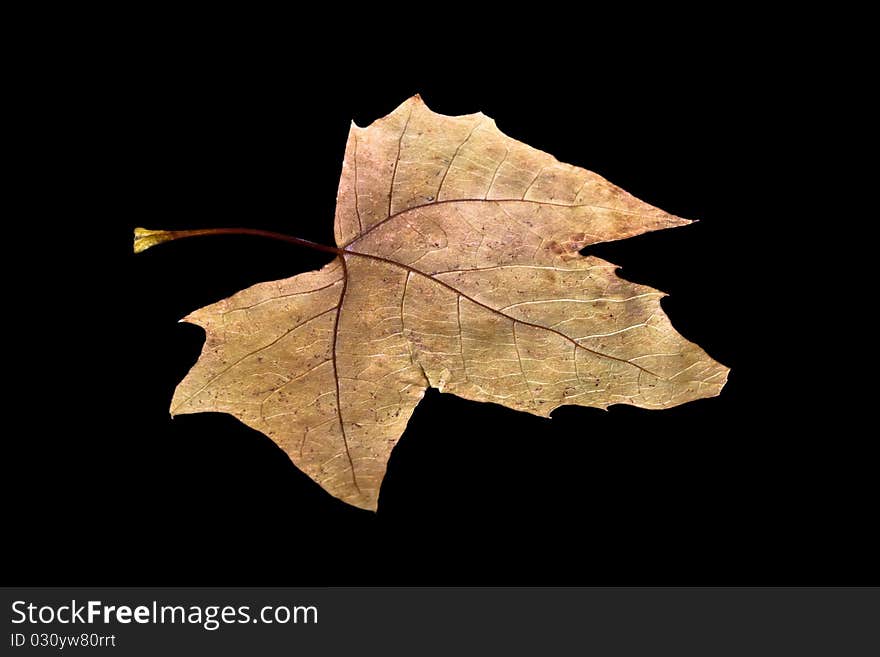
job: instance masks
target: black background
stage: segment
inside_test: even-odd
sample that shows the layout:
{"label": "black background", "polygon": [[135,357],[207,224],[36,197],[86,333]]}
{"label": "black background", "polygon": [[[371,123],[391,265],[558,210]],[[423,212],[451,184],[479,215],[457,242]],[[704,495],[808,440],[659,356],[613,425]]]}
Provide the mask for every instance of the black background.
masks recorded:
{"label": "black background", "polygon": [[[743,51],[684,41],[675,48],[659,36],[634,57],[584,45],[562,53],[553,41],[500,54],[482,41],[471,57],[451,58],[409,33],[406,49],[364,46],[339,65],[321,55],[336,43],[310,51],[254,37],[244,45],[231,33],[215,44],[182,46],[157,36],[125,49],[125,37],[74,62],[55,57],[43,84],[50,100],[36,111],[34,164],[54,177],[33,191],[23,224],[22,263],[8,289],[18,341],[8,357],[23,366],[13,411],[21,423],[4,431],[5,538],[11,584],[194,585],[491,584],[878,584],[868,558],[872,463],[863,433],[824,425],[833,401],[846,393],[835,371],[834,349],[819,354],[805,334],[816,330],[816,305],[802,303],[831,273],[802,240],[814,236],[810,217],[794,206],[797,195],[817,187],[791,165],[819,142],[797,126],[798,62],[744,57]],[[392,455],[376,515],[333,499],[297,469],[269,439],[223,414],[168,417],[171,392],[199,355],[204,333],[176,321],[189,312],[253,284],[316,269],[329,256],[256,238],[220,237],[170,244],[135,257],[130,249],[132,227],[181,228],[245,225],[331,243],[335,193],[350,119],[365,126],[416,92],[441,114],[485,112],[510,136],[596,172],[650,203],[701,223],[588,249],[622,267],[621,276],[670,293],[662,305],[680,332],[733,370],[722,396],[659,412],[616,406],[607,411],[561,407],[550,421],[429,391]]]}

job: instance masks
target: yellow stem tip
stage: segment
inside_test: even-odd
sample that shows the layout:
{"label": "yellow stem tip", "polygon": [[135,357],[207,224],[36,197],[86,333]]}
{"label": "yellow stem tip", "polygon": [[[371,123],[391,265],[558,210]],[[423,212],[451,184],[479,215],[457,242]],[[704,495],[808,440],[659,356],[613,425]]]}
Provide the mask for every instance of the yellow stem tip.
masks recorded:
{"label": "yellow stem tip", "polygon": [[153,246],[175,239],[174,231],[155,230],[151,230],[139,227],[134,228],[134,238],[133,247],[134,253],[140,253]]}

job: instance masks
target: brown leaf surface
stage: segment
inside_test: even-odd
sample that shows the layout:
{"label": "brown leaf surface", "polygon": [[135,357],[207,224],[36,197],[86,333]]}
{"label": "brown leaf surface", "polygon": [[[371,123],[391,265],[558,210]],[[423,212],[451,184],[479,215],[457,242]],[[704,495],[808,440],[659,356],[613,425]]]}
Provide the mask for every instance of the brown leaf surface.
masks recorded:
{"label": "brown leaf surface", "polygon": [[175,391],[171,414],[217,411],[229,413],[272,438],[304,472],[335,496],[360,507],[374,510],[389,456],[428,385],[472,400],[492,402],[545,417],[562,404],[605,407],[619,402],[656,410],[720,393],[729,370],[676,333],[660,306],[661,292],[617,278],[614,264],[577,254],[584,246],[690,223],[640,201],[594,173],[563,163],[500,132],[492,119],[480,114],[450,117],[434,113],[416,96],[367,128],[351,126],[338,193],[334,236],[345,252],[321,270],[254,286],[184,318],[205,328],[208,337],[200,359]]}

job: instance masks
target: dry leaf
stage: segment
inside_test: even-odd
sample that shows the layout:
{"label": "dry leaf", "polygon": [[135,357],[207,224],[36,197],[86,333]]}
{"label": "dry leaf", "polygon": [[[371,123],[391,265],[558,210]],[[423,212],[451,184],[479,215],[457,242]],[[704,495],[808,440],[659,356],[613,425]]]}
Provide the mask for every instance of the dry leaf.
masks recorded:
{"label": "dry leaf", "polygon": [[[200,359],[174,392],[171,414],[223,411],[271,437],[302,470],[337,498],[366,509],[375,509],[388,458],[427,387],[544,416],[562,404],[605,407],[619,402],[656,410],[719,394],[729,370],[676,333],[660,306],[661,292],[617,278],[614,264],[577,254],[585,246],[690,223],[636,199],[594,173],[563,163],[500,132],[492,119],[480,114],[450,117],[434,113],[416,96],[367,128],[351,126],[338,193],[335,232],[339,255],[321,270],[254,286],[184,318],[205,328],[208,337]],[[165,231],[140,233],[143,248],[164,240]]]}

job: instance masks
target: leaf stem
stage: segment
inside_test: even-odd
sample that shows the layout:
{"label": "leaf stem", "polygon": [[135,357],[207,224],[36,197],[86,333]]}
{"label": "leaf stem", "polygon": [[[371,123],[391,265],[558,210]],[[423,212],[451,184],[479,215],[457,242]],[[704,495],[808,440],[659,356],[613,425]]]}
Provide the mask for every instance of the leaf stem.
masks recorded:
{"label": "leaf stem", "polygon": [[280,233],[265,230],[246,228],[217,228],[186,230],[174,230],[170,231],[158,230],[151,230],[139,227],[134,229],[134,252],[139,253],[151,247],[162,243],[184,238],[211,235],[248,235],[268,238],[338,255],[343,254],[343,249],[325,245]]}

